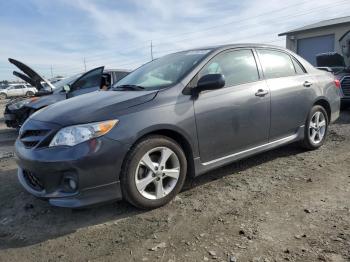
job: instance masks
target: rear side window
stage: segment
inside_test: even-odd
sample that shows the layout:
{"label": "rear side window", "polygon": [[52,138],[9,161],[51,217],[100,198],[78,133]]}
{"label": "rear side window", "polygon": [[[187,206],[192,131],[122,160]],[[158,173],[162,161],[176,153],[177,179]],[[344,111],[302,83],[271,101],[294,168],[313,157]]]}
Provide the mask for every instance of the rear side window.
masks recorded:
{"label": "rear side window", "polygon": [[115,75],[115,82],[119,81],[120,80],[129,74],[128,72],[115,72],[114,77]]}
{"label": "rear side window", "polygon": [[296,75],[296,72],[292,61],[290,56],[287,54],[282,52],[269,50],[257,50],[260,58],[264,73],[265,77],[269,79],[274,78],[276,78],[292,76]]}
{"label": "rear side window", "polygon": [[236,50],[238,51],[233,51],[222,53],[213,58],[201,71],[198,76],[198,79],[205,75],[210,74],[220,74],[224,75],[226,83],[225,87],[233,86],[246,83],[258,81],[259,77],[258,71],[255,59],[253,54],[251,50]]}
{"label": "rear side window", "polygon": [[306,72],[305,70],[301,65],[296,59],[292,57],[292,61],[294,65],[296,73],[299,75],[301,74],[305,74]]}

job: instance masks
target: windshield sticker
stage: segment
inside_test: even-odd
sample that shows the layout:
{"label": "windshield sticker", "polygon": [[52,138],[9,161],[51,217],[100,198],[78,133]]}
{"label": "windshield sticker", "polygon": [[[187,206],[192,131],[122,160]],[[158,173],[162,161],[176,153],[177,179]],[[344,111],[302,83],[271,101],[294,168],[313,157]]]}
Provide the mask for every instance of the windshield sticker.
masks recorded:
{"label": "windshield sticker", "polygon": [[204,55],[210,52],[212,50],[192,50],[194,51],[190,51],[185,54],[186,55]]}

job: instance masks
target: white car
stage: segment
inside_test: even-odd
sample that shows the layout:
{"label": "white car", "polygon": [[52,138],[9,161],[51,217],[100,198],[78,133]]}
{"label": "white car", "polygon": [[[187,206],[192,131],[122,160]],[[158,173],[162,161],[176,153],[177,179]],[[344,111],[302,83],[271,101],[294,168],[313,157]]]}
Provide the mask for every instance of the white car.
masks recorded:
{"label": "white car", "polygon": [[0,90],[0,99],[4,99],[13,97],[30,96],[34,96],[36,92],[37,94],[37,89],[33,87],[26,84],[14,84],[16,85],[11,85],[5,89]]}

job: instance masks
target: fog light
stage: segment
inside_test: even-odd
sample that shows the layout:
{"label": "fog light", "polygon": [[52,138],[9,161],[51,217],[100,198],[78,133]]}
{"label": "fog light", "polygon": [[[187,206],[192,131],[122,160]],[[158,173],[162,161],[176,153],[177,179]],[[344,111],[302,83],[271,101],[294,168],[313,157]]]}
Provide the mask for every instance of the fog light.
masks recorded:
{"label": "fog light", "polygon": [[62,182],[63,190],[64,192],[71,193],[75,192],[78,188],[78,183],[76,178],[75,175],[69,174],[70,175],[65,175],[65,176]]}
{"label": "fog light", "polygon": [[75,182],[73,179],[69,179],[69,185],[72,190],[76,190],[77,186],[76,180]]}

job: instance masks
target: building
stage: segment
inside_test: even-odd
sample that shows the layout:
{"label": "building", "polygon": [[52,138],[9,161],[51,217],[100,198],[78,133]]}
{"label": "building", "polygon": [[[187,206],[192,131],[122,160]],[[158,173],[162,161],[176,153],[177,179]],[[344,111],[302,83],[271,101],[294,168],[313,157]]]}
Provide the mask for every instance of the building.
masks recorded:
{"label": "building", "polygon": [[350,16],[323,21],[296,29],[283,33],[279,34],[279,36],[286,36],[286,47],[295,52],[307,60],[312,64],[316,66],[316,55],[329,52],[336,52],[343,55],[345,59],[345,62],[349,67],[350,63]]}

